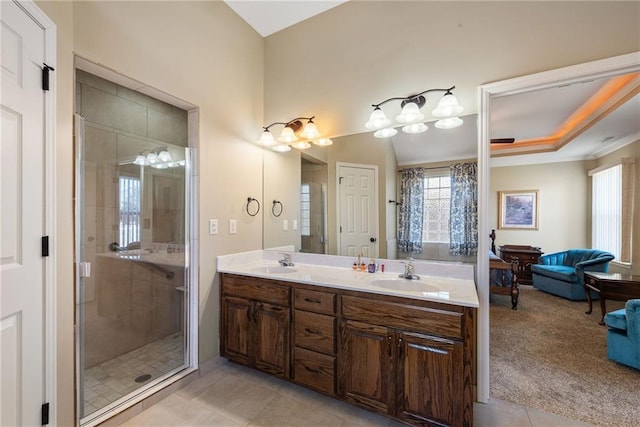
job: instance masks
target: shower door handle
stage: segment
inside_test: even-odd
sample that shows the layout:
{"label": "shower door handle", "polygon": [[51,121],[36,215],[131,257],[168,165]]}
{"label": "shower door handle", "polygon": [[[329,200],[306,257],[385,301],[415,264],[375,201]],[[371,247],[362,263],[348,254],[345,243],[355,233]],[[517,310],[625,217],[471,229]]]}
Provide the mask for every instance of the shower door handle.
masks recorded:
{"label": "shower door handle", "polygon": [[87,278],[91,277],[91,263],[86,261],[84,262],[80,262],[79,267],[79,274],[80,278]]}

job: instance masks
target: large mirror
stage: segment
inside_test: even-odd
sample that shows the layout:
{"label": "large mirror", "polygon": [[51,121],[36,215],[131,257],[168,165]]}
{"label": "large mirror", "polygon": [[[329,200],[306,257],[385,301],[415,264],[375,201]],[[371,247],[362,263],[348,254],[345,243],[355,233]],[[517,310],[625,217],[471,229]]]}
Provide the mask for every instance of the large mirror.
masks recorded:
{"label": "large mirror", "polygon": [[[309,150],[280,153],[264,150],[264,228],[263,245],[265,249],[293,245],[297,251],[340,255],[388,258],[404,258],[410,254],[397,251],[397,230],[400,207],[400,171],[405,168],[422,167],[430,177],[448,176],[450,164],[477,161],[477,115],[462,116],[463,126],[447,130],[437,129],[429,122],[427,132],[416,134],[399,133],[391,138],[379,139],[374,137],[372,131],[333,138],[333,144],[325,147],[312,146]],[[425,243],[421,254],[411,254],[415,258],[436,260],[473,261],[476,257],[449,256],[448,229]],[[365,182],[373,184],[352,191],[369,191],[371,196],[366,206],[351,206],[350,201],[350,184]],[[448,214],[424,226],[426,239],[430,230],[448,221]],[[438,206],[438,212],[449,210],[443,206]]]}

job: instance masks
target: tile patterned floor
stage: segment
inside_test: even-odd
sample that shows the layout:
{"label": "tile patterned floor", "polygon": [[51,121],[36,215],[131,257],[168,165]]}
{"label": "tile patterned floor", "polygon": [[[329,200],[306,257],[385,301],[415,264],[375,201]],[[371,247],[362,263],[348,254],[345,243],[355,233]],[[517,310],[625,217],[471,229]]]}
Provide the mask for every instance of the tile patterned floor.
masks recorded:
{"label": "tile patterned floor", "polygon": [[[184,364],[184,354],[183,337],[181,333],[175,333],[130,352],[87,369],[84,373],[84,417],[128,394],[148,382],[158,378]],[[142,382],[135,382],[136,378],[144,374],[149,374],[150,378]]]}
{"label": "tile patterned floor", "polygon": [[[398,427],[404,425],[397,422],[256,371],[223,361],[211,372],[194,381],[120,425],[125,427],[144,426],[198,426],[243,427],[265,426],[354,427],[358,426],[387,427]],[[491,399],[488,404],[474,404],[474,427],[588,427],[586,424],[549,414],[529,407]]]}

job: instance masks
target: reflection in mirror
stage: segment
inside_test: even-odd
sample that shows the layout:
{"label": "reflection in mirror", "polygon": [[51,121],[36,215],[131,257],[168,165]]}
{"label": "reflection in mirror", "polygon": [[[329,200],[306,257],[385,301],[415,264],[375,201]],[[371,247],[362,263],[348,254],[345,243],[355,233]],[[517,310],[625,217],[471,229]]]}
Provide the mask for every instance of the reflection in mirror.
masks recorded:
{"label": "reflection in mirror", "polygon": [[[378,225],[368,232],[367,242],[373,245],[369,256],[384,258],[406,258],[410,254],[398,251],[397,237],[400,206],[394,202],[400,202],[400,174],[402,169],[420,167],[427,169],[429,178],[443,171],[447,174],[451,164],[477,161],[477,114],[462,117],[464,125],[454,129],[444,130],[435,128],[432,123],[427,123],[429,131],[419,134],[398,133],[395,137],[384,139],[374,138],[370,132],[332,138],[333,145],[326,147],[313,147],[303,152],[295,150],[286,153],[264,152],[264,177],[263,200],[281,200],[284,205],[283,214],[275,219],[268,210],[264,212],[263,245],[265,249],[293,245],[296,251],[345,255],[363,253],[364,249],[350,251],[340,232],[341,214],[339,165],[377,169],[377,181],[375,185],[375,221]],[[423,250],[410,256],[419,259],[465,261],[476,258],[449,254],[449,242],[441,240],[442,233],[428,233],[428,223],[425,227],[425,236],[434,240],[423,245]],[[306,237],[306,219],[303,184],[314,183],[309,186],[310,208],[309,217],[311,229]],[[295,229],[293,221],[299,219],[299,228]]]}

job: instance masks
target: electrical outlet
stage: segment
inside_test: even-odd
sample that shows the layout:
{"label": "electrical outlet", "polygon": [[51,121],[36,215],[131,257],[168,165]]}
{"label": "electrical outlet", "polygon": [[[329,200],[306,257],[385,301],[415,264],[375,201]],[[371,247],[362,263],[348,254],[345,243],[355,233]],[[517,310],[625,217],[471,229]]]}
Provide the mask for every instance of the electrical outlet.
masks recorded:
{"label": "electrical outlet", "polygon": [[236,234],[237,230],[237,221],[235,220],[229,220],[229,234]]}
{"label": "electrical outlet", "polygon": [[298,228],[298,222],[295,218],[293,221],[292,219],[292,228],[293,230],[297,230]]}
{"label": "electrical outlet", "polygon": [[283,231],[288,231],[288,220],[284,219],[283,222]]}
{"label": "electrical outlet", "polygon": [[218,234],[218,220],[216,219],[210,219],[209,222],[209,233],[210,235],[214,235]]}

